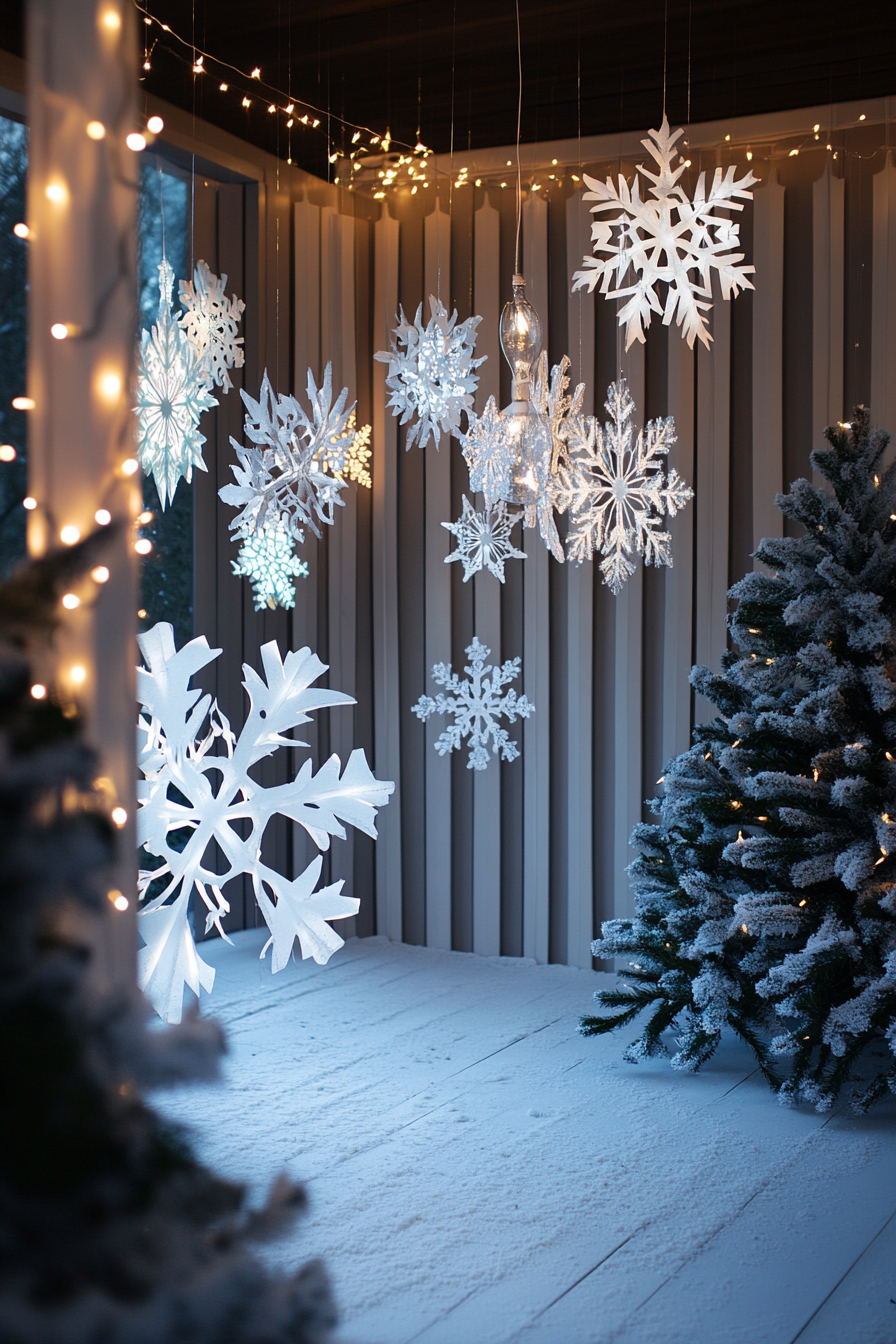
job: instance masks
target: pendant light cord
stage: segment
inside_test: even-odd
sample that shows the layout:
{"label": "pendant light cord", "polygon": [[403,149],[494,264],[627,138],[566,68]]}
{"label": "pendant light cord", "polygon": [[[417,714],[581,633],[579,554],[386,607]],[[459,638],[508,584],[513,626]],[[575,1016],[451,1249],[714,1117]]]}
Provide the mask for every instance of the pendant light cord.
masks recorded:
{"label": "pendant light cord", "polygon": [[520,275],[520,247],[521,225],[522,196],[520,151],[521,117],[523,86],[519,0],[516,0],[516,13],[519,85],[518,96],[518,109],[516,143],[517,173],[517,218],[515,256],[515,274]]}

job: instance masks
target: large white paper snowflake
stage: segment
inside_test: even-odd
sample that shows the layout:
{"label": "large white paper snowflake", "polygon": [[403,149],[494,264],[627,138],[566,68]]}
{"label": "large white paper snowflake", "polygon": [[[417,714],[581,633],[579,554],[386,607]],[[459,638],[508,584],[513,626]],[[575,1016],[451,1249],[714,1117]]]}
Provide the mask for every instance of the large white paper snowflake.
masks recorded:
{"label": "large white paper snowflake", "polygon": [[294,577],[308,577],[310,567],[295,555],[293,540],[278,518],[245,539],[239,550],[237,560],[231,562],[235,575],[251,579],[255,610],[280,607],[287,609],[294,607],[295,601]]}
{"label": "large white paper snowflake", "polygon": [[406,448],[410,449],[417,440],[422,449],[432,436],[438,449],[441,433],[459,435],[462,413],[470,414],[479,378],[475,371],[488,357],[473,358],[480,316],[473,316],[458,324],[456,310],[450,317],[439,299],[430,295],[431,318],[424,328],[422,321],[422,302],[418,307],[414,322],[408,323],[402,308],[390,351],[378,351],[373,358],[389,365],[386,384],[391,393],[389,404],[395,416],[401,416],[400,425],[415,420],[407,436]]}
{"label": "large white paper snowflake", "polygon": [[649,422],[633,442],[632,416],[635,404],[624,379],[609,386],[606,407],[612,421],[602,426],[594,417],[576,420],[570,440],[571,473],[568,478],[570,521],[567,543],[567,558],[580,563],[598,552],[606,557],[599,567],[609,588],[617,595],[636,567],[628,557],[642,553],[646,564],[672,566],[671,535],[658,529],[666,512],[673,518],[694,495],[673,468],[665,479],[663,459],[676,439],[674,420],[670,417]]}
{"label": "large white paper snowflake", "polygon": [[351,696],[311,685],[327,668],[308,648],[288,653],[284,662],[275,641],[261,647],[264,679],[246,664],[243,668],[250,709],[238,738],[211,697],[190,686],[192,676],[220,655],[200,636],[176,652],[172,626],[161,622],[138,638],[147,667],[138,669],[139,735],[138,844],[161,862],[139,874],[143,908],[137,922],[145,944],[139,955],[141,984],[164,1021],[180,1021],[184,988],[211,990],[215,971],[198,956],[189,920],[190,898],[194,888],[207,909],[206,932],[217,926],[230,908],[221,888],[233,877],[248,874],[271,936],[262,953],[271,947],[274,972],[286,966],[298,937],[302,955],[323,964],[343,942],[326,921],[356,914],[359,900],[341,895],[342,880],[315,892],[322,861],[318,857],[293,881],[262,862],[262,839],[269,821],[279,813],[305,828],[320,850],[328,850],[331,836],[345,838],[344,822],[375,838],[376,809],[386,804],[395,785],[374,779],[361,749],[353,751],[340,777],[340,759],[334,754],[315,775],[307,759],[292,782],[264,788],[254,777],[253,766],[279,749],[308,746],[288,735],[318,708],[355,703]]}
{"label": "large white paper snowflake", "polygon": [[237,483],[223,486],[218,493],[223,502],[241,509],[229,526],[243,540],[278,518],[300,544],[307,526],[318,537],[322,536],[317,523],[333,524],[335,506],[342,503],[339,495],[348,482],[321,466],[321,455],[344,463],[354,435],[347,430],[353,406],[346,409],[347,391],[344,387],[332,405],[332,366],[327,363],[320,390],[309,369],[308,394],[312,409],[310,418],[295,397],[275,394],[265,371],[258,402],[240,390],[247,409],[244,431],[254,446],[244,447],[230,438],[240,463],[232,467]]}
{"label": "large white paper snowflake", "polygon": [[522,516],[522,512],[511,512],[503,500],[480,511],[475,510],[464,494],[462,517],[455,522],[443,522],[442,526],[457,538],[457,550],[446,557],[445,564],[460,560],[463,564],[465,583],[476,573],[487,567],[503,585],[504,581],[504,563],[511,558],[526,559],[526,554],[515,549],[510,538],[512,528]]}
{"label": "large white paper snowflake", "polygon": [[174,494],[179,480],[183,477],[190,483],[193,466],[206,470],[201,451],[205,438],[197,429],[201,414],[219,404],[211,394],[201,364],[189,340],[179,326],[171,308],[174,273],[164,258],[159,268],[160,301],[158,319],[150,332],[144,331],[138,348],[137,373],[137,455],[143,471],[154,478],[163,510]]}
{"label": "large white paper snowflake", "polygon": [[501,688],[516,679],[520,670],[520,657],[507,661],[500,667],[484,666],[490,650],[475,637],[466,651],[471,663],[464,669],[469,680],[461,681],[449,664],[434,664],[432,676],[437,685],[444,686],[449,694],[440,693],[434,698],[422,695],[412,710],[423,722],[434,713],[455,715],[455,721],[441,735],[434,746],[440,755],[460,748],[464,737],[470,737],[468,769],[485,770],[490,759],[488,748],[490,744],[494,756],[509,761],[519,756],[518,747],[498,721],[505,716],[510,723],[530,717],[536,711],[525,695],[518,697],[512,689],[501,695]]}
{"label": "large white paper snowflake", "polygon": [[234,295],[230,300],[225,293],[228,275],[216,276],[203,260],[199,260],[194,270],[194,281],[179,281],[180,302],[186,311],[177,319],[195,351],[209,383],[219,386],[226,392],[233,386],[227,370],[244,366],[243,338],[237,334],[246,304]]}
{"label": "large white paper snowflake", "polygon": [[[599,219],[591,226],[595,256],[583,258],[585,269],[574,273],[573,291],[586,285],[591,292],[601,278],[601,291],[608,299],[628,298],[619,313],[619,326],[626,326],[626,350],[636,340],[643,342],[653,312],[661,315],[665,326],[676,320],[691,348],[697,336],[708,349],[711,338],[704,315],[712,308],[712,272],[717,275],[724,301],[738,294],[741,288],[754,288],[748,277],[756,268],[742,264],[744,253],[733,251],[739,244],[739,225],[714,211],[741,211],[739,201],[753,198],[749,188],[759,180],[750,172],[736,180],[734,166],[716,168],[710,193],[706,194],[705,173],[700,173],[692,201],[677,182],[690,163],[682,159],[673,167],[677,152],[673,147],[683,130],[671,133],[665,116],[661,128],[642,141],[659,168],[655,174],[639,164],[637,170],[650,182],[649,199],[642,201],[638,176],[630,188],[620,173],[617,188],[609,177],[604,184],[584,174],[588,190],[583,199],[598,201],[591,213],[618,212],[612,217]],[[664,306],[656,293],[657,283],[669,286]],[[624,284],[630,268],[633,273],[632,283]]]}

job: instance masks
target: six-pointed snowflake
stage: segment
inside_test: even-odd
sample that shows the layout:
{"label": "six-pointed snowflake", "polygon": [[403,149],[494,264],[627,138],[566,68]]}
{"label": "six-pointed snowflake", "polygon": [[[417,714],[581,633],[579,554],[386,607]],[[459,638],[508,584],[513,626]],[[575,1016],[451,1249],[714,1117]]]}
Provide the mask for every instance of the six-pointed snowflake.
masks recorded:
{"label": "six-pointed snowflake", "polygon": [[479,378],[475,371],[488,357],[473,358],[479,315],[458,324],[456,310],[450,317],[440,299],[430,296],[431,318],[424,328],[422,321],[422,302],[419,306],[413,323],[408,323],[402,309],[390,351],[378,351],[373,358],[389,365],[386,383],[391,393],[389,404],[402,425],[416,419],[408,433],[406,446],[409,450],[416,440],[423,449],[432,435],[438,449],[441,433],[459,435],[462,412],[470,415]]}
{"label": "six-pointed snowflake", "polygon": [[198,357],[209,385],[217,385],[227,392],[233,386],[227,370],[244,366],[243,337],[238,335],[239,323],[247,305],[235,295],[229,300],[225,293],[228,275],[216,276],[202,259],[195,266],[194,281],[179,281],[180,302],[186,311],[177,319]]}
{"label": "six-pointed snowflake", "polygon": [[670,533],[658,530],[666,512],[673,518],[694,495],[673,469],[665,480],[662,458],[676,440],[674,422],[671,417],[650,422],[633,443],[632,415],[635,405],[624,379],[609,386],[606,407],[612,422],[602,426],[592,417],[576,420],[570,440],[570,465],[567,501],[571,516],[566,551],[570,560],[580,562],[599,552],[607,557],[600,565],[605,581],[616,596],[636,567],[627,557],[635,553],[643,554],[646,564],[673,566]]}
{"label": "six-pointed snowflake", "polygon": [[506,661],[500,668],[484,665],[490,651],[475,637],[466,651],[471,663],[464,668],[469,680],[461,681],[449,664],[435,664],[432,671],[433,680],[448,691],[447,695],[440,692],[435,699],[423,695],[411,709],[423,722],[434,713],[455,715],[455,721],[441,735],[435,745],[440,756],[460,748],[464,737],[470,737],[468,769],[485,770],[489,761],[489,744],[494,755],[509,761],[519,756],[518,747],[498,721],[503,715],[510,723],[530,717],[536,710],[525,695],[518,697],[513,689],[501,696],[501,688],[517,678],[520,670],[520,657]]}
{"label": "six-pointed snowflake", "polygon": [[[635,339],[643,343],[652,312],[662,316],[665,326],[676,320],[691,348],[697,336],[708,349],[711,338],[704,314],[711,309],[712,273],[717,274],[724,300],[753,285],[747,277],[756,268],[742,264],[744,253],[733,251],[739,244],[739,226],[714,211],[740,211],[739,201],[753,198],[749,188],[759,180],[750,172],[736,180],[734,166],[716,168],[710,193],[706,195],[705,174],[701,171],[692,201],[677,183],[689,162],[682,160],[673,168],[677,152],[673,147],[683,130],[671,133],[665,116],[659,132],[651,130],[643,143],[659,167],[655,174],[639,164],[637,171],[651,183],[648,200],[642,200],[637,175],[630,189],[620,173],[617,190],[609,177],[605,184],[585,175],[585,199],[598,201],[591,213],[618,212],[611,218],[601,218],[591,226],[595,256],[583,258],[585,269],[574,273],[573,290],[586,286],[592,291],[602,276],[601,292],[609,298],[628,298],[619,313],[619,325],[626,325],[626,350]],[[655,290],[659,282],[669,287],[664,308]],[[631,267],[633,282],[624,283]]]}
{"label": "six-pointed snowflake", "polygon": [[332,405],[332,367],[328,362],[319,390],[309,369],[308,394],[313,409],[310,418],[295,397],[275,394],[265,371],[258,402],[241,390],[246,408],[245,433],[255,446],[245,448],[230,438],[240,463],[232,467],[237,483],[223,486],[218,493],[223,502],[241,509],[229,526],[243,540],[274,520],[280,518],[292,537],[302,543],[306,525],[318,537],[322,536],[317,523],[333,524],[335,506],[342,503],[338,493],[346,488],[346,480],[323,469],[320,460],[322,452],[343,462],[353,439],[347,428],[353,406],[346,409],[347,389],[343,388],[336,402]]}
{"label": "six-pointed snowflake", "polygon": [[267,524],[258,532],[245,539],[239,550],[237,560],[231,562],[235,575],[251,579],[255,610],[280,607],[290,609],[295,605],[295,589],[292,580],[296,577],[308,577],[309,566],[295,555],[293,541],[279,519]]}
{"label": "six-pointed snowflake", "polygon": [[341,895],[341,881],[314,892],[322,864],[319,857],[294,881],[266,865],[261,858],[262,839],[268,823],[277,813],[304,827],[321,851],[329,848],[331,836],[345,838],[344,821],[375,838],[376,809],[386,804],[395,785],[374,779],[361,749],[353,751],[340,777],[340,759],[333,754],[315,775],[307,759],[292,782],[264,788],[254,777],[253,766],[279,749],[307,746],[289,736],[292,729],[310,721],[309,713],[322,707],[356,703],[349,695],[311,687],[326,668],[308,648],[288,653],[284,662],[274,641],[260,649],[265,678],[243,665],[250,709],[238,738],[212,698],[189,686],[192,676],[219,655],[201,636],[175,652],[172,626],[162,622],[138,638],[147,667],[138,669],[140,768],[145,778],[138,786],[138,844],[160,863],[140,873],[140,895],[145,902],[138,925],[145,944],[139,955],[141,984],[162,1018],[170,1022],[180,1021],[184,988],[211,990],[215,971],[198,956],[189,921],[189,902],[194,888],[207,909],[206,932],[214,925],[223,934],[220,921],[230,908],[221,888],[233,877],[248,874],[271,935],[261,955],[271,946],[274,972],[287,964],[297,937],[303,955],[324,964],[343,942],[326,921],[356,914],[359,900]]}
{"label": "six-pointed snowflake", "polygon": [[458,435],[469,471],[471,491],[483,493],[487,507],[495,505],[510,491],[512,469],[519,456],[519,443],[509,435],[505,418],[497,407],[494,397],[489,396],[481,416],[471,415],[467,433]]}
{"label": "six-pointed snowflake", "polygon": [[160,301],[158,319],[151,332],[143,331],[138,351],[137,388],[137,454],[143,471],[154,478],[163,510],[174,494],[179,480],[183,477],[190,483],[193,466],[206,470],[201,451],[205,438],[197,429],[201,414],[219,404],[211,394],[203,369],[190,342],[178,325],[171,308],[174,273],[164,258],[159,268]]}
{"label": "six-pointed snowflake", "polygon": [[504,563],[509,558],[526,558],[526,554],[515,549],[510,538],[513,526],[522,516],[522,512],[510,512],[503,500],[492,506],[487,506],[482,512],[476,511],[464,494],[462,518],[455,522],[443,522],[442,526],[457,538],[457,550],[446,557],[445,564],[459,560],[463,562],[465,584],[473,574],[486,567],[504,584]]}

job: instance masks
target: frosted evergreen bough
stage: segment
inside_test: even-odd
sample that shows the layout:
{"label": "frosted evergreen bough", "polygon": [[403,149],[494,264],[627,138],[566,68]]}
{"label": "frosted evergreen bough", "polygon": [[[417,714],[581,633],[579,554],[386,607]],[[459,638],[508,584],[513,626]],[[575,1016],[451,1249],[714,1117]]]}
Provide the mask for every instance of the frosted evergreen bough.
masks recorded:
{"label": "frosted evergreen bough", "polygon": [[455,721],[441,735],[434,746],[440,755],[461,748],[463,738],[470,738],[468,769],[485,770],[490,759],[489,745],[494,756],[511,762],[520,755],[516,744],[498,721],[504,716],[511,723],[531,716],[536,711],[525,695],[518,697],[512,689],[501,695],[502,688],[517,678],[520,671],[520,657],[506,661],[501,667],[484,665],[490,650],[475,637],[466,651],[471,663],[464,668],[469,680],[461,681],[449,664],[435,664],[431,674],[436,684],[444,687],[448,694],[440,693],[434,698],[423,695],[411,709],[422,722],[435,713],[455,716]]}
{"label": "frosted evergreen bough", "polygon": [[179,281],[180,302],[186,311],[177,319],[194,349],[209,384],[221,387],[225,393],[233,386],[227,370],[244,366],[243,338],[237,333],[246,302],[234,296],[228,300],[226,295],[227,275],[216,276],[202,259],[195,266],[194,281]]}
{"label": "frosted evergreen bough", "polygon": [[[738,251],[740,226],[717,211],[742,211],[741,201],[753,198],[749,188],[759,180],[750,171],[737,180],[733,164],[725,171],[717,166],[708,196],[704,171],[699,176],[692,200],[678,183],[690,162],[679,158],[674,147],[683,130],[672,133],[665,115],[660,129],[642,141],[658,167],[656,173],[639,164],[637,170],[650,184],[647,200],[642,200],[640,182],[636,174],[631,189],[620,172],[616,187],[609,176],[605,184],[583,174],[588,189],[583,199],[597,201],[591,213],[602,216],[591,226],[595,255],[584,257],[584,269],[573,273],[573,291],[586,286],[592,293],[600,279],[600,292],[609,299],[623,298],[629,300],[619,309],[619,326],[626,326],[626,350],[636,340],[643,343],[653,312],[661,316],[665,326],[677,321],[691,348],[696,337],[708,348],[711,338],[705,315],[712,308],[712,275],[716,274],[724,301],[753,286],[748,277],[756,268],[742,264],[744,253]],[[657,293],[658,284],[668,287],[664,305]]]}
{"label": "frosted evergreen bough", "polygon": [[594,416],[576,420],[571,438],[569,492],[565,503],[571,512],[566,554],[571,561],[582,562],[598,552],[606,557],[599,566],[609,588],[617,595],[636,567],[629,556],[643,554],[645,563],[672,567],[671,534],[658,530],[665,514],[674,517],[694,495],[673,469],[664,477],[664,458],[676,440],[672,417],[649,422],[634,440],[632,421],[634,403],[624,378],[609,386],[606,409],[612,421],[602,426]]}
{"label": "frosted evergreen bough", "polygon": [[197,429],[203,412],[219,404],[211,394],[203,366],[187,336],[181,329],[171,307],[174,274],[169,263],[164,258],[159,268],[160,303],[157,322],[149,332],[144,331],[138,348],[137,367],[137,455],[143,472],[154,477],[162,509],[173,498],[179,479],[191,482],[193,466],[206,471],[201,450],[206,438]]}
{"label": "frosted evergreen bough", "polygon": [[776,502],[801,535],[763,540],[755,553],[765,568],[735,583],[728,596],[738,605],[728,619],[733,647],[722,655],[720,672],[697,666],[690,675],[693,688],[719,708],[713,723],[696,728],[693,746],[666,766],[663,799],[651,804],[659,822],[635,827],[633,842],[641,852],[629,869],[635,891],[635,918],[607,922],[593,948],[596,957],[632,959],[623,976],[628,986],[595,996],[606,1013],[584,1021],[585,1034],[606,1032],[649,1013],[640,1037],[626,1052],[631,1060],[664,1053],[663,1031],[677,1030],[673,1067],[695,1070],[713,1054],[726,1028],[745,1039],[783,1102],[802,1100],[826,1111],[848,1081],[856,1084],[851,1103],[861,1112],[896,1088],[896,465],[882,466],[889,435],[871,429],[869,410],[859,407],[850,422],[827,429],[828,446],[811,454],[812,465],[831,489],[798,479]]}
{"label": "frosted evergreen bough", "polygon": [[242,543],[236,561],[231,562],[234,574],[251,579],[256,610],[280,607],[291,610],[295,603],[295,590],[293,582],[294,577],[308,577],[309,566],[295,555],[293,541],[280,521],[276,520],[266,525],[258,532],[247,537]]}
{"label": "frosted evergreen bough", "polygon": [[408,323],[402,308],[390,351],[375,352],[374,359],[389,365],[386,384],[392,394],[388,404],[403,425],[413,420],[405,446],[408,450],[417,442],[422,449],[432,436],[438,449],[441,433],[460,435],[462,414],[470,415],[479,378],[475,371],[488,357],[474,358],[477,328],[482,318],[473,316],[458,324],[456,309],[449,319],[447,309],[437,297],[430,296],[430,321],[423,326],[421,302],[413,323]]}
{"label": "frosted evergreen bough", "polygon": [[464,566],[464,583],[486,566],[503,585],[504,582],[504,563],[511,558],[526,558],[525,553],[515,549],[510,538],[512,528],[522,516],[522,512],[511,512],[503,501],[481,511],[475,510],[464,494],[462,517],[455,522],[443,522],[442,526],[455,536],[458,548],[445,558],[445,564],[460,560]]}
{"label": "frosted evergreen bough", "polygon": [[[190,899],[194,889],[207,910],[206,933],[214,926],[224,936],[221,920],[230,908],[222,889],[229,880],[242,874],[251,876],[255,897],[272,934],[261,955],[271,946],[274,973],[286,966],[297,937],[303,955],[323,964],[343,943],[327,922],[356,914],[359,900],[341,895],[342,881],[314,891],[323,863],[319,856],[293,881],[266,865],[261,858],[262,837],[270,820],[279,813],[304,828],[321,851],[329,849],[330,837],[345,838],[344,822],[375,838],[376,809],[386,804],[395,785],[374,779],[361,749],[353,751],[340,776],[340,758],[333,754],[315,775],[307,759],[292,782],[265,788],[252,777],[251,768],[283,746],[292,749],[309,745],[289,737],[290,730],[310,721],[310,712],[329,706],[355,704],[349,695],[311,686],[327,668],[308,647],[282,657],[275,641],[261,647],[264,679],[246,664],[243,668],[250,709],[238,737],[211,697],[190,686],[191,677],[221,654],[199,636],[176,652],[172,626],[161,622],[137,638],[147,667],[138,669],[139,734],[138,845],[160,863],[139,873],[142,908],[137,923],[145,944],[139,955],[141,985],[164,1021],[180,1022],[184,988],[211,991],[215,972],[197,953],[189,920]],[[219,873],[211,866],[217,841],[218,856]]]}

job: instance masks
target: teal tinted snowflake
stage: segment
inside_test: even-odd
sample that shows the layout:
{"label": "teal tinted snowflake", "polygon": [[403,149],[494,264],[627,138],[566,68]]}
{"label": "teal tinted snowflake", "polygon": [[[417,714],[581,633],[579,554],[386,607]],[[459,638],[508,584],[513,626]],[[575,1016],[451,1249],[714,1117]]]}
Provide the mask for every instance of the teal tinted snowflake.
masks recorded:
{"label": "teal tinted snowflake", "polygon": [[243,338],[237,334],[246,304],[234,295],[230,300],[226,295],[227,275],[216,276],[203,260],[199,260],[194,270],[194,281],[179,281],[180,301],[185,310],[177,321],[186,334],[199,359],[209,384],[218,385],[226,393],[233,386],[227,370],[244,366]]}
{"label": "teal tinted snowflake", "polygon": [[462,518],[455,522],[443,522],[442,526],[454,535],[457,541],[457,550],[445,558],[445,564],[459,560],[463,562],[465,583],[476,573],[486,567],[504,584],[504,562],[511,558],[526,558],[525,553],[514,548],[510,536],[513,526],[522,518],[522,513],[509,511],[503,500],[481,512],[476,511],[464,494]]}
{"label": "teal tinted snowflake", "polygon": [[513,689],[501,696],[501,688],[520,675],[520,657],[507,661],[500,667],[484,666],[490,650],[475,637],[466,652],[471,661],[464,670],[470,680],[461,681],[448,664],[435,664],[432,671],[433,680],[448,691],[448,695],[440,693],[434,698],[422,695],[412,710],[423,722],[434,713],[455,715],[456,719],[437,740],[435,747],[440,756],[460,748],[464,737],[470,737],[468,769],[485,770],[490,759],[488,748],[490,744],[493,754],[509,761],[519,757],[518,747],[498,721],[503,715],[510,723],[530,717],[536,710],[525,695],[518,697]]}
{"label": "teal tinted snowflake", "polygon": [[239,550],[238,559],[232,562],[233,570],[236,575],[249,578],[252,582],[255,610],[279,607],[290,609],[295,605],[295,590],[292,580],[296,577],[308,577],[309,566],[295,555],[291,536],[277,519],[246,539]]}
{"label": "teal tinted snowflake", "polygon": [[390,351],[377,352],[373,358],[390,366],[386,382],[391,394],[389,404],[402,425],[416,418],[407,436],[406,448],[410,449],[416,441],[424,448],[432,435],[438,448],[441,433],[458,435],[463,412],[470,416],[479,379],[475,371],[487,357],[473,359],[479,316],[474,316],[457,325],[457,311],[450,316],[439,299],[430,295],[431,318],[424,328],[422,321],[422,302],[418,307],[413,324],[408,322],[402,309]]}
{"label": "teal tinted snowflake", "polygon": [[193,466],[206,470],[201,451],[205,438],[197,431],[201,414],[219,404],[211,394],[201,364],[185,333],[180,329],[171,308],[173,270],[164,258],[159,268],[160,302],[158,320],[150,332],[143,332],[138,352],[137,392],[138,442],[137,454],[143,471],[154,478],[163,510],[172,499],[179,479],[191,481]]}

